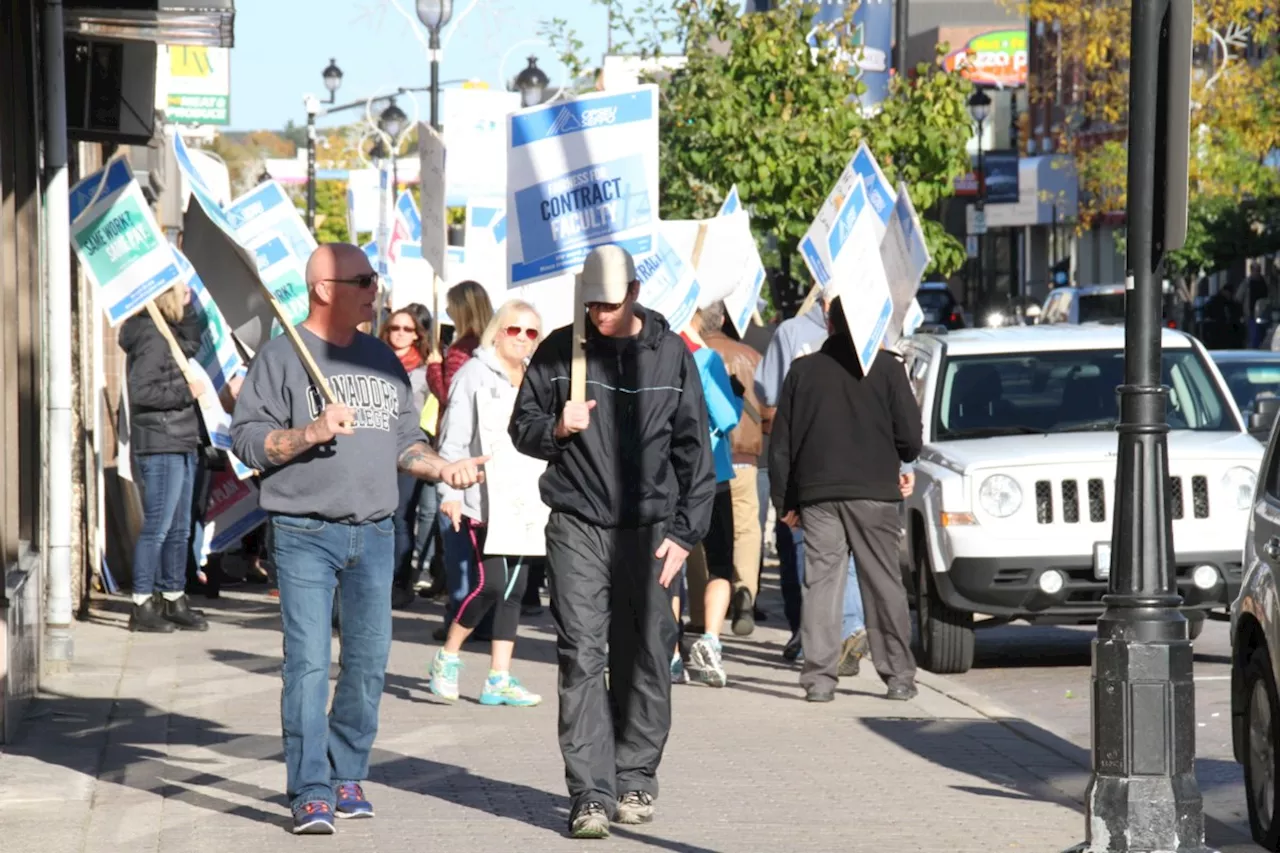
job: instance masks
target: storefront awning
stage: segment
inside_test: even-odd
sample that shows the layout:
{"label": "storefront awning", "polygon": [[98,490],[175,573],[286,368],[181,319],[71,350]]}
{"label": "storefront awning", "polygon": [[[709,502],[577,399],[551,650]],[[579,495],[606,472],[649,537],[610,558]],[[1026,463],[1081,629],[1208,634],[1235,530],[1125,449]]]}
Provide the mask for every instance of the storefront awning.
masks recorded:
{"label": "storefront awning", "polygon": [[64,15],[67,34],[84,37],[110,38],[173,45],[189,45],[230,48],[234,46],[234,0],[64,0]]}

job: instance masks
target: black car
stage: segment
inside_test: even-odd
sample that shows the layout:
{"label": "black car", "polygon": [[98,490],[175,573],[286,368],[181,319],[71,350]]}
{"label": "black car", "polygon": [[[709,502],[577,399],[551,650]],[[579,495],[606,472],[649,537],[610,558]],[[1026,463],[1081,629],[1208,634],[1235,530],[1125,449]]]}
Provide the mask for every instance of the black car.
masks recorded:
{"label": "black car", "polygon": [[923,326],[940,326],[950,330],[965,328],[967,325],[962,308],[952,294],[945,282],[925,282],[920,287],[916,297],[923,314]]}

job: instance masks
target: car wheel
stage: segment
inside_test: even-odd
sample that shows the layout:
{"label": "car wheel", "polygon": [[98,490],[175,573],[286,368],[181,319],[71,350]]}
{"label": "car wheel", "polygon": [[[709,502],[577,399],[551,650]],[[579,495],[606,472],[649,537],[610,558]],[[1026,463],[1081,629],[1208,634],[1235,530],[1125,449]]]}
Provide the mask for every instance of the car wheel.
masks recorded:
{"label": "car wheel", "polygon": [[953,674],[967,672],[973,664],[975,653],[975,640],[972,614],[958,611],[943,603],[933,582],[929,558],[924,546],[916,549],[917,567],[915,589],[917,624],[922,652],[921,665],[929,671],[940,674]]}
{"label": "car wheel", "polygon": [[1206,620],[1203,615],[1191,616],[1193,615],[1187,615],[1188,629],[1188,638],[1193,641],[1199,637],[1204,629]]}
{"label": "car wheel", "polygon": [[1277,824],[1277,814],[1280,809],[1277,784],[1280,772],[1277,762],[1277,738],[1280,733],[1280,702],[1268,652],[1263,646],[1254,650],[1245,667],[1244,680],[1244,745],[1243,766],[1247,807],[1252,836],[1257,843],[1271,851],[1280,850],[1280,828]]}

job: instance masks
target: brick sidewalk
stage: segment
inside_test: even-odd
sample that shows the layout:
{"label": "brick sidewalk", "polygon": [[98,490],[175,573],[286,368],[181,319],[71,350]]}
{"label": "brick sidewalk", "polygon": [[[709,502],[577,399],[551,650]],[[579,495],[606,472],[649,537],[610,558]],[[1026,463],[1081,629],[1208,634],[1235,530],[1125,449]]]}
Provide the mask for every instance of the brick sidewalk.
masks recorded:
{"label": "brick sidewalk", "polygon": [[[0,848],[7,853],[145,853],[263,853],[309,846],[345,851],[420,849],[532,853],[600,847],[633,851],[919,851],[1062,850],[1082,839],[1084,819],[1050,782],[1077,767],[971,708],[923,685],[917,701],[890,704],[873,674],[843,681],[835,704],[803,703],[794,670],[780,661],[784,632],[762,624],[752,638],[725,640],[731,689],[676,686],[674,728],[662,768],[658,819],[646,828],[617,828],[608,843],[573,841],[564,836],[566,798],[555,732],[554,634],[548,614],[524,621],[516,674],[548,700],[536,709],[486,708],[468,700],[446,707],[427,694],[424,674],[441,608],[419,601],[413,611],[396,613],[394,644],[368,793],[380,813],[374,821],[341,823],[335,839],[298,839],[289,835],[280,744],[278,607],[263,595],[235,592],[205,606],[213,624],[206,634],[129,635],[123,599],[99,600],[91,621],[77,626],[75,671],[49,681],[14,747],[0,755]],[[476,697],[487,665],[484,644],[468,644],[463,696]]]}

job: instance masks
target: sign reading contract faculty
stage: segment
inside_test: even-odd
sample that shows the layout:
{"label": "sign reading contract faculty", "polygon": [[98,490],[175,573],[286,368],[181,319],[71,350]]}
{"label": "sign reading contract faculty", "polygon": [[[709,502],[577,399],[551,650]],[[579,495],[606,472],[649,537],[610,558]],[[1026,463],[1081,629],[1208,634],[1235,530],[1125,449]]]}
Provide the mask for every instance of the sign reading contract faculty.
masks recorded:
{"label": "sign reading contract faculty", "polygon": [[591,94],[575,100],[525,109],[508,117],[508,171],[507,208],[510,219],[507,246],[511,288],[577,271],[593,246],[617,242],[637,257],[651,251],[657,218],[658,184],[657,87],[645,86],[631,92]]}

